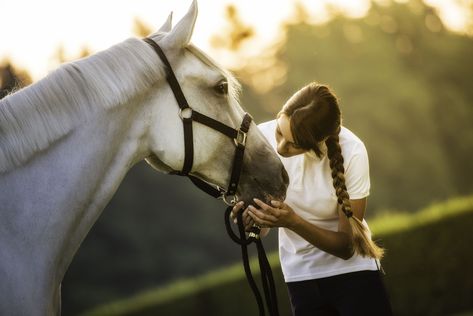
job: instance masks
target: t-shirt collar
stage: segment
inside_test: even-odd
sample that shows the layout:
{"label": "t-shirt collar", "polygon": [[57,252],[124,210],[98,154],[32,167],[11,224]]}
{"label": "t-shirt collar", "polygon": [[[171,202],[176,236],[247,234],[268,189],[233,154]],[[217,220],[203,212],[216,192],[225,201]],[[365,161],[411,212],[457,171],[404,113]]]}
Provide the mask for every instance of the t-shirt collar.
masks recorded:
{"label": "t-shirt collar", "polygon": [[322,156],[319,158],[313,150],[310,150],[304,153],[308,158],[313,159],[318,161],[323,159],[324,157],[327,153],[327,147],[325,143],[323,143],[320,145],[320,149],[322,153]]}

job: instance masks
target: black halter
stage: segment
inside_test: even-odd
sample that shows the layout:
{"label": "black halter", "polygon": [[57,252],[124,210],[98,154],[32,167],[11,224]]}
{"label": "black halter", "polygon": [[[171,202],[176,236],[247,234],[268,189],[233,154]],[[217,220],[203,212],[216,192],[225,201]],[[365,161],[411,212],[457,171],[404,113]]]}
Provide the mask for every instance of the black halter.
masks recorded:
{"label": "black halter", "polygon": [[[145,38],[144,41],[150,45],[156,52],[164,64],[166,72],[166,78],[172,90],[176,100],[180,108],[179,115],[183,123],[184,132],[185,152],[184,164],[181,171],[174,171],[173,174],[189,177],[192,182],[198,187],[210,195],[216,197],[221,197],[227,205],[231,205],[236,203],[238,199],[236,194],[242,167],[247,135],[252,119],[248,113],[245,114],[239,129],[235,129],[216,120],[198,112],[190,107],[177,80],[170,64],[164,53],[158,44],[150,38]],[[236,147],[233,163],[232,171],[228,188],[225,190],[219,187],[215,187],[200,179],[189,174],[192,168],[194,155],[193,136],[193,132],[192,125],[193,121],[198,122],[211,128],[233,139]]]}
{"label": "black halter", "polygon": [[[172,90],[176,100],[180,108],[179,115],[182,120],[184,129],[185,155],[183,167],[181,171],[174,171],[173,174],[189,177],[192,182],[199,188],[213,197],[221,197],[226,204],[229,205],[225,212],[225,223],[227,231],[232,239],[241,246],[244,268],[248,281],[257,301],[259,310],[259,315],[264,316],[265,312],[262,298],[251,272],[247,247],[250,243],[254,242],[257,246],[258,256],[265,298],[268,310],[271,316],[279,316],[275,286],[270,265],[267,258],[263,245],[259,237],[260,227],[253,227],[247,238],[245,232],[242,217],[242,211],[237,216],[238,220],[239,238],[233,231],[230,225],[229,216],[233,206],[238,200],[236,193],[242,167],[247,135],[252,119],[250,115],[246,112],[238,130],[228,126],[196,111],[191,108],[188,103],[176,78],[169,61],[160,47],[156,42],[149,38],[143,40],[150,45],[157,53],[165,66],[166,74],[166,78]],[[193,149],[193,135],[192,122],[195,121],[203,124],[233,139],[236,146],[231,175],[229,185],[227,191],[217,186],[216,188],[204,181],[189,174],[192,168],[194,152]]]}

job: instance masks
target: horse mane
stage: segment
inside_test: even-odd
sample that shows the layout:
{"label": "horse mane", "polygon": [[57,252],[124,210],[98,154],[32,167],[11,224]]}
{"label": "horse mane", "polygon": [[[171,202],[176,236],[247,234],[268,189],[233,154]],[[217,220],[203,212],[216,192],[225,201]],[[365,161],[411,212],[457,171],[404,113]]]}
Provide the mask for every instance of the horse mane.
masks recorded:
{"label": "horse mane", "polygon": [[41,80],[10,95],[0,100],[0,174],[24,163],[35,153],[44,149],[69,133],[82,122],[98,111],[113,108],[129,102],[133,97],[149,88],[156,80],[164,75],[162,63],[154,52],[142,40],[131,38],[106,50],[76,61],[64,64]]}

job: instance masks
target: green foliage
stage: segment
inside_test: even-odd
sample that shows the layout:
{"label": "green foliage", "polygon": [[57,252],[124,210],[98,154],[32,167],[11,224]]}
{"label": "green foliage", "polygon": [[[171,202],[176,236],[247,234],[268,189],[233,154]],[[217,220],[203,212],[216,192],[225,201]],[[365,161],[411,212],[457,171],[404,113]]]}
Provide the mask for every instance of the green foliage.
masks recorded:
{"label": "green foliage", "polygon": [[[473,198],[464,202],[467,208],[453,216],[448,216],[436,221],[429,220],[425,225],[414,224],[411,228],[396,234],[384,236],[380,234],[388,250],[388,256],[384,263],[387,274],[385,279],[395,311],[395,315],[446,315],[473,309],[471,298],[473,291],[473,271],[467,268],[473,264],[473,257],[470,250],[473,239],[470,231],[473,224]],[[433,218],[437,217],[439,213],[427,215]]]}
{"label": "green foliage", "polygon": [[[389,252],[383,262],[383,266],[387,273],[385,281],[392,303],[395,315],[442,315],[460,312],[473,309],[473,303],[470,296],[473,291],[473,270],[466,268],[473,264],[470,248],[473,239],[470,232],[473,224],[473,196],[465,198],[453,199],[441,204],[434,205],[415,214],[391,214],[375,220],[371,223],[376,235],[380,239]],[[234,266],[195,278],[186,280],[121,301],[99,307],[84,314],[84,316],[153,315],[227,315],[255,315],[257,308],[246,281],[242,267]],[[290,308],[276,253],[272,253],[270,258],[278,288],[278,295],[281,315],[290,315]],[[253,272],[257,263],[253,259]]]}
{"label": "green foliage", "polygon": [[286,26],[286,39],[276,52],[276,59],[287,68],[286,80],[268,93],[244,95],[244,104],[248,104],[251,112],[260,113],[262,109],[271,109],[266,115],[259,115],[258,119],[270,119],[293,93],[309,82],[316,81],[330,85],[339,97],[346,126],[355,132],[365,143],[369,152],[372,189],[369,215],[381,209],[389,208],[413,210],[433,201],[459,194],[467,194],[473,191],[473,181],[466,175],[473,174],[473,163],[471,157],[473,153],[473,110],[472,101],[473,64],[469,61],[473,55],[473,39],[449,32],[442,25],[435,11],[416,0],[403,4],[393,3],[388,6],[373,5],[367,16],[360,19],[351,19],[340,16],[323,25],[311,25],[301,22]]}
{"label": "green foliage", "polygon": [[11,64],[11,62],[7,60],[0,61],[0,99],[11,93],[16,90],[31,83],[31,79],[27,72],[23,70],[19,69]]}

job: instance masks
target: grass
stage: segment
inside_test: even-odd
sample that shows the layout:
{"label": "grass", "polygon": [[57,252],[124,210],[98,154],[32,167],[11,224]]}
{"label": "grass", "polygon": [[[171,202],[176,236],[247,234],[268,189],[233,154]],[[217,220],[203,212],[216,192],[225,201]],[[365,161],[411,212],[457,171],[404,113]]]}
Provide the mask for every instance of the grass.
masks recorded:
{"label": "grass", "polygon": [[[171,283],[165,286],[143,292],[129,298],[105,304],[84,313],[83,316],[128,315],[136,311],[144,309],[146,306],[163,304],[170,301],[174,301],[187,296],[219,286],[240,281],[245,275],[241,263],[236,263],[232,265],[225,267],[197,277],[180,280]],[[268,254],[268,260],[272,266],[279,265],[279,260],[277,252]],[[252,271],[256,274],[258,267],[258,262],[254,257],[250,263]]]}
{"label": "grass", "polygon": [[382,234],[383,235],[387,235],[410,229],[423,225],[427,225],[436,221],[448,218],[452,216],[456,216],[465,212],[469,212],[473,210],[473,196],[469,196],[465,197],[453,198],[444,202],[436,203],[415,213],[398,212],[392,211],[385,212],[373,219],[369,221],[370,228],[374,235]]}
{"label": "grass", "polygon": [[104,305],[84,314],[88,316],[123,315],[125,315],[129,312],[143,308],[143,306],[161,304],[165,302],[175,300],[181,297],[185,296],[223,284],[236,281],[242,277],[241,269],[239,264],[235,264],[229,267],[226,267],[198,277],[181,280],[176,281],[166,286],[144,292],[130,298]]}
{"label": "grass", "polygon": [[[451,277],[444,277],[457,271],[457,266],[439,261],[439,257],[447,255],[467,264],[471,259],[465,252],[470,252],[460,247],[468,247],[468,240],[465,245],[455,243],[454,248],[450,247],[459,229],[465,234],[462,239],[468,238],[473,242],[465,232],[470,226],[471,217],[469,213],[473,213],[473,196],[451,199],[445,202],[434,204],[414,214],[387,212],[369,221],[375,239],[379,237],[386,243],[388,254],[384,265],[388,272],[386,280],[389,291],[392,286],[393,304],[400,306],[396,314],[401,315],[431,314],[436,315],[435,310],[455,310],[455,304],[470,311],[472,307],[468,302],[463,292],[471,290],[469,282],[464,282],[462,292],[455,296],[444,294],[447,307],[439,305],[441,300],[437,300],[433,313],[424,313],[432,298],[432,291],[440,292],[445,288],[456,284],[449,285],[450,280],[458,281],[467,276],[459,273]],[[131,315],[153,315],[157,313],[164,315],[176,315],[189,314],[190,309],[193,315],[200,315],[198,310],[204,309],[208,315],[208,307],[220,304],[226,305],[225,315],[238,315],[244,313],[235,311],[244,308],[241,303],[232,302],[237,298],[243,301],[253,299],[251,295],[243,297],[241,292],[248,292],[244,272],[240,263],[195,278],[180,280],[163,287],[145,292],[129,298],[100,306],[87,312],[82,316]],[[275,277],[279,283],[278,294],[285,294],[284,285],[280,272],[278,253],[274,251],[267,256],[275,272]],[[432,240],[437,241],[439,246],[431,251],[427,248],[432,244]],[[252,270],[257,272],[257,260],[252,259]],[[288,311],[287,301],[279,304]],[[408,313],[403,309],[406,304],[410,308]],[[181,312],[174,312],[177,306],[181,308]],[[430,284],[430,279],[435,279],[437,283]],[[191,306],[185,312],[183,305]],[[426,256],[422,251],[428,251]],[[219,314],[214,311],[209,314]],[[255,304],[251,301],[247,305]]]}

